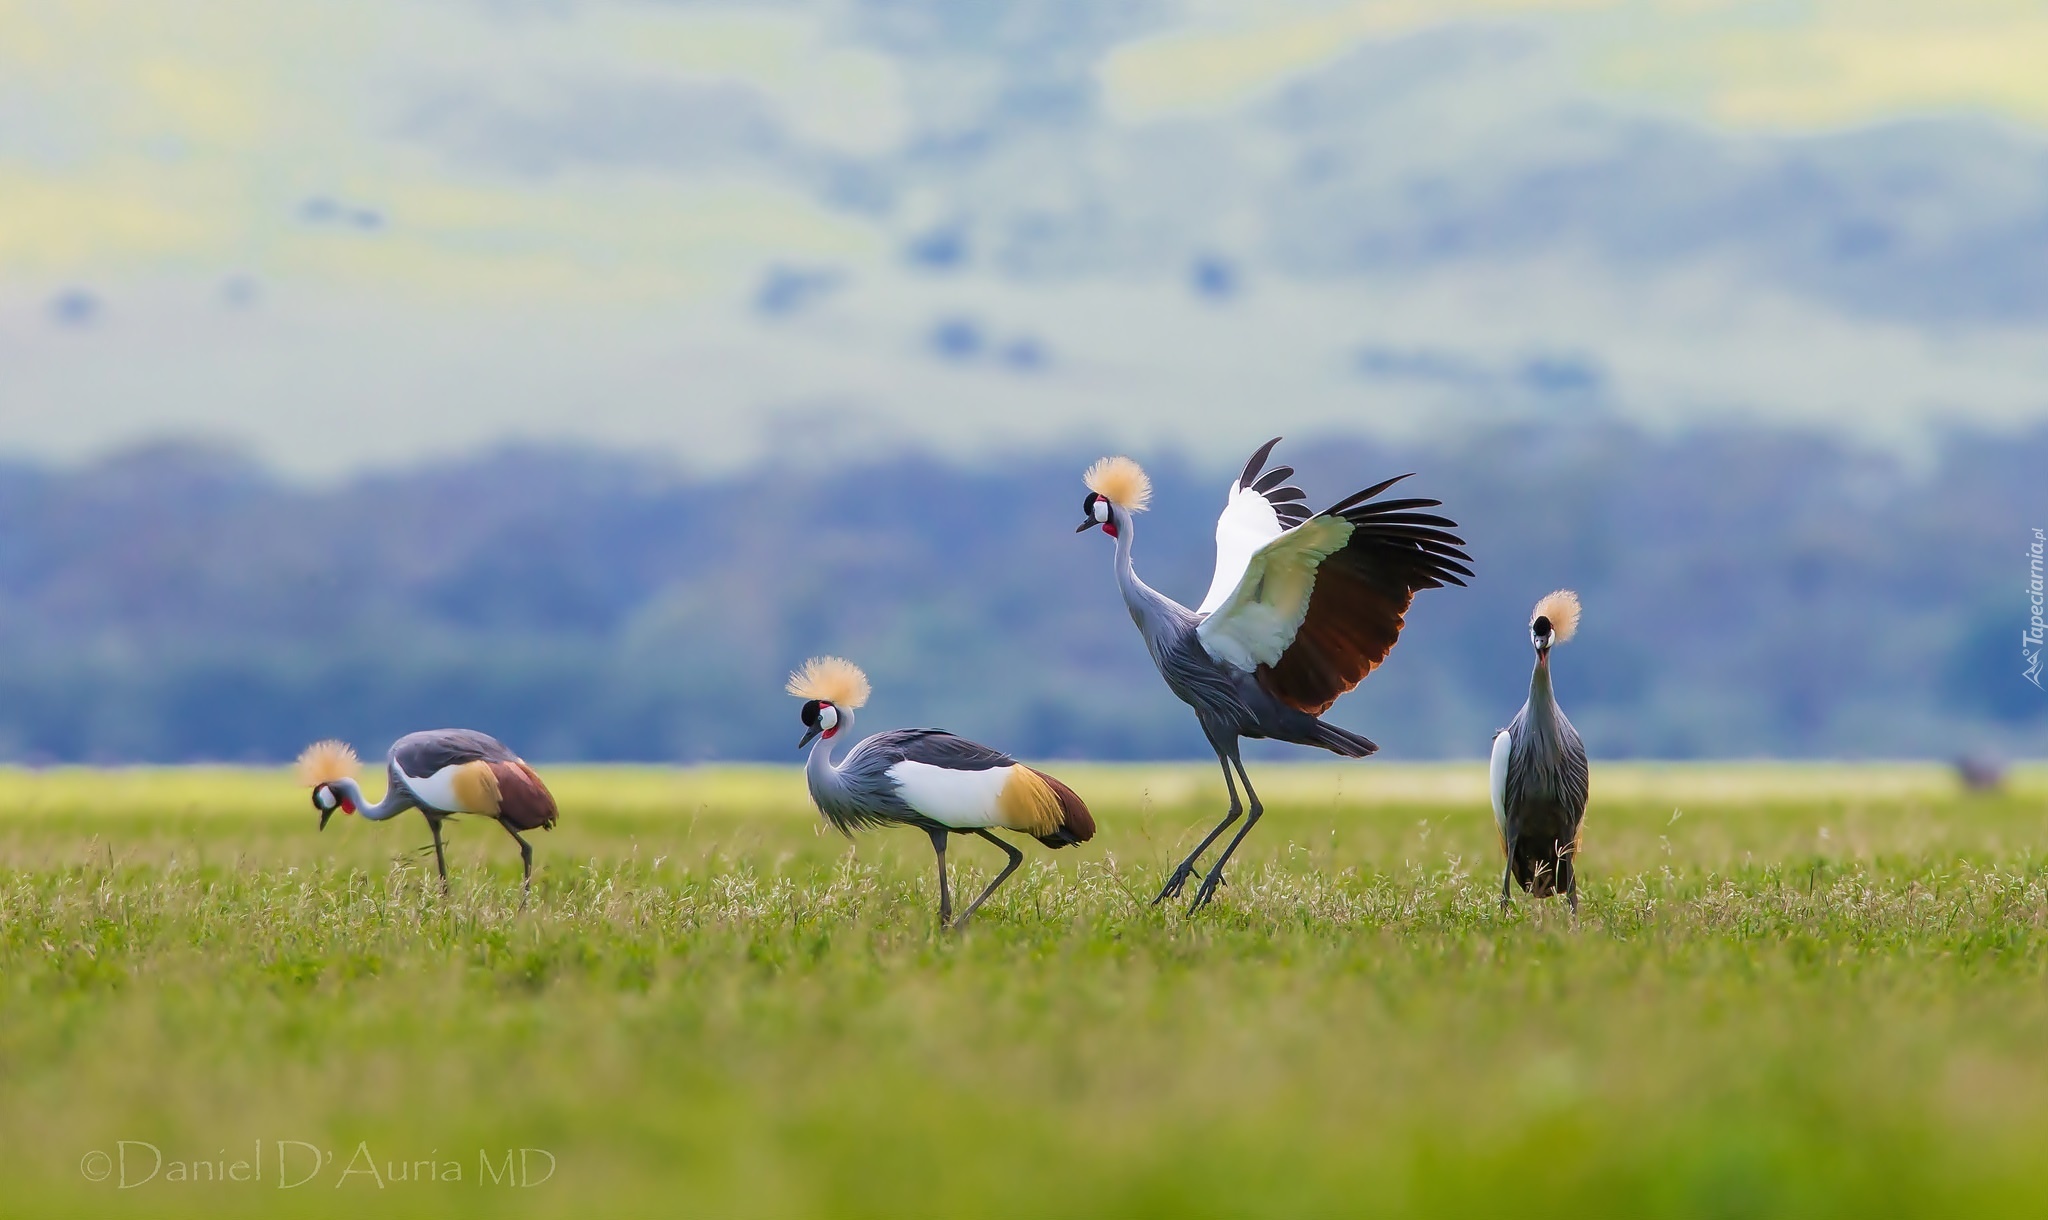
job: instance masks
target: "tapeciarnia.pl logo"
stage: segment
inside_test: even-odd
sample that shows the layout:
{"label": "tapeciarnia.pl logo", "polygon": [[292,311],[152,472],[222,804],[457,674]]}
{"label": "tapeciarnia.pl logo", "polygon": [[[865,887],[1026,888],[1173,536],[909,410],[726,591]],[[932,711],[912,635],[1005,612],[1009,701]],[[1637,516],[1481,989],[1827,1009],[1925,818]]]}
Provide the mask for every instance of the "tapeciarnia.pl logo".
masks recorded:
{"label": "tapeciarnia.pl logo", "polygon": [[2022,654],[2025,665],[2023,677],[2040,689],[2048,690],[2042,686],[2042,665],[2044,638],[2048,638],[2048,624],[2044,624],[2044,549],[2048,549],[2048,532],[2035,527],[2029,551],[2030,573],[2028,588],[2031,613],[2028,628],[2023,634]]}

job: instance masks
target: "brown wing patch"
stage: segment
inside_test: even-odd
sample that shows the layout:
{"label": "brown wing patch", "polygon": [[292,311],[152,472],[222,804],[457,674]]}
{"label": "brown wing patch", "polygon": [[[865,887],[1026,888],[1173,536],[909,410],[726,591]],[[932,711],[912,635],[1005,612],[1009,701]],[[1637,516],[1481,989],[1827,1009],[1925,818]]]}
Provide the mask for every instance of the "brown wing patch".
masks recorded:
{"label": "brown wing patch", "polygon": [[1441,506],[1437,500],[1417,498],[1378,500],[1380,493],[1409,476],[1402,475],[1352,495],[1318,516],[1340,517],[1354,526],[1342,549],[1322,561],[1301,626],[1277,663],[1259,668],[1259,681],[1276,697],[1303,712],[1318,716],[1383,662],[1397,640],[1416,590],[1463,584],[1471,561],[1450,519],[1420,510]]}
{"label": "brown wing patch", "polygon": [[457,804],[457,812],[471,813],[495,816],[500,812],[500,786],[492,764],[481,759],[460,765],[451,778],[451,788]]}
{"label": "brown wing patch", "polygon": [[498,761],[487,764],[493,771],[500,796],[498,815],[500,821],[517,830],[550,829],[556,824],[558,813],[554,798],[531,767],[521,761]]}
{"label": "brown wing patch", "polygon": [[999,823],[1005,828],[1039,836],[1055,833],[1060,828],[1061,814],[1060,800],[1042,775],[1020,764],[1011,767],[1009,776],[997,798]]}
{"label": "brown wing patch", "polygon": [[1074,791],[1055,778],[1040,772],[1032,771],[1034,775],[1045,783],[1059,801],[1061,817],[1058,834],[1039,837],[1049,848],[1090,841],[1095,834],[1096,826],[1089,809]]}
{"label": "brown wing patch", "polygon": [[1404,625],[1404,615],[1414,596],[1410,590],[1389,590],[1367,576],[1349,551],[1330,556],[1321,564],[1305,618],[1294,639],[1276,665],[1260,667],[1259,679],[1271,694],[1306,714],[1319,715],[1387,658]]}

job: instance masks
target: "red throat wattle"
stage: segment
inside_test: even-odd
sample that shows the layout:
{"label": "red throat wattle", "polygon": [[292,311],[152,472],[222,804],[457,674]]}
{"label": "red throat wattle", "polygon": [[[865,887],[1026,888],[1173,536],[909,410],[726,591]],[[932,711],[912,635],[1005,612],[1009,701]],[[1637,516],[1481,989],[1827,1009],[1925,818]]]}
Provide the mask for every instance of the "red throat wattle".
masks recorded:
{"label": "red throat wattle", "polygon": [[832,728],[824,730],[821,735],[823,738],[828,740],[835,736],[839,729],[836,726]]}
{"label": "red throat wattle", "polygon": [[356,811],[356,807],[353,801],[345,797],[341,800],[341,808],[345,814],[354,814]]}
{"label": "red throat wattle", "polygon": [[1113,523],[1106,522],[1101,526],[1104,533],[1113,538],[1118,537],[1117,529]]}

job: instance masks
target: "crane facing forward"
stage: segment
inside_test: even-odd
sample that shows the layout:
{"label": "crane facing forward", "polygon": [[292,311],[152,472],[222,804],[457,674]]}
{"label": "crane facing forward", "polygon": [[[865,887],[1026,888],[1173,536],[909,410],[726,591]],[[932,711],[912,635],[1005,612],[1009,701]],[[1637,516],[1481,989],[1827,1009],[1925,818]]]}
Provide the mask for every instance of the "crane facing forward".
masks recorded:
{"label": "crane facing forward", "polygon": [[[893,824],[914,826],[928,833],[938,861],[941,924],[960,928],[1023,861],[1023,852],[989,832],[996,827],[1028,834],[1053,849],[1089,841],[1096,828],[1084,802],[1066,785],[997,751],[937,729],[893,730],[862,739],[837,765],[832,760],[833,738],[852,729],[855,711],[869,698],[870,684],[860,668],[838,657],[819,657],[789,677],[786,692],[805,701],[800,715],[806,730],[797,748],[812,747],[806,770],[810,794],[823,816],[850,839],[854,830]],[[998,846],[1009,857],[1005,866],[955,922],[951,921],[951,900],[945,865],[948,834],[975,834]]]}
{"label": "crane facing forward", "polygon": [[1533,609],[1530,631],[1536,657],[1527,700],[1508,727],[1499,731],[1493,739],[1489,769],[1489,788],[1505,860],[1500,903],[1509,906],[1511,880],[1538,899],[1563,891],[1573,912],[1577,910],[1575,863],[1589,791],[1589,764],[1581,739],[1555,700],[1548,657],[1552,645],[1572,639],[1581,613],[1577,594],[1561,589],[1542,598]]}
{"label": "crane facing forward", "polygon": [[1245,812],[1231,771],[1243,782],[1250,815],[1201,882],[1189,914],[1210,902],[1231,856],[1264,812],[1240,759],[1239,738],[1267,738],[1326,749],[1346,757],[1364,757],[1378,749],[1372,741],[1320,720],[1321,714],[1383,661],[1395,643],[1417,590],[1464,583],[1470,561],[1450,519],[1414,510],[1439,506],[1434,499],[1375,499],[1407,474],[1379,483],[1312,515],[1303,503],[1305,493],[1287,483],[1292,467],[1263,470],[1277,438],[1260,447],[1231,486],[1216,527],[1217,559],[1210,591],[1194,612],[1151,589],[1136,576],[1132,561],[1134,515],[1150,501],[1150,480],[1128,457],[1104,457],[1086,472],[1082,532],[1098,527],[1116,541],[1114,571],[1122,596],[1156,666],[1173,693],[1191,706],[1223,770],[1231,806],[1223,819],[1168,878],[1154,903],[1178,895],[1209,846]]}
{"label": "crane facing forward", "polygon": [[301,781],[309,787],[322,831],[336,809],[379,822],[416,807],[428,821],[442,887],[448,888],[441,824],[454,814],[494,818],[521,847],[524,892],[530,893],[533,851],[519,832],[553,828],[558,818],[554,799],[532,768],[493,737],[472,730],[448,729],[412,733],[396,741],[388,753],[387,790],[380,804],[368,804],[355,777],[359,762],[351,746],[331,739],[307,747],[298,760]]}

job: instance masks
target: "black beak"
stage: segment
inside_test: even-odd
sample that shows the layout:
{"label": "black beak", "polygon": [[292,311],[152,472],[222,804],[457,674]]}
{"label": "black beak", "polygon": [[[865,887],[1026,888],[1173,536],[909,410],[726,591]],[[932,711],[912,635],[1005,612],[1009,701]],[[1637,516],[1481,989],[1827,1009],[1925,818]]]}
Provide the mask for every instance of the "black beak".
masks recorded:
{"label": "black beak", "polygon": [[331,808],[320,810],[319,829],[323,831],[325,827],[332,815],[333,811]]}
{"label": "black beak", "polygon": [[1083,522],[1075,531],[1078,534],[1097,527],[1100,523],[1090,520]]}
{"label": "black beak", "polygon": [[821,731],[818,727],[811,727],[804,735],[800,741],[797,748],[802,749],[808,746],[818,736]]}

